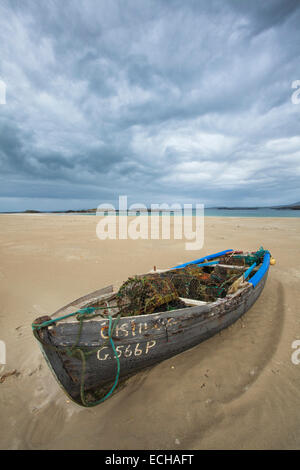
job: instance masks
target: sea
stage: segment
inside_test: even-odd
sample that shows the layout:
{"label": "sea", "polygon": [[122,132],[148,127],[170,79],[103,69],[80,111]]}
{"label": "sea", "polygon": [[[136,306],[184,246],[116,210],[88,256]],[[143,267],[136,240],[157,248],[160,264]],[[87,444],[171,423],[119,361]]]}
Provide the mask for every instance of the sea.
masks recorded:
{"label": "sea", "polygon": [[[300,210],[283,209],[285,210],[267,208],[247,209],[230,209],[204,208],[204,217],[246,217],[244,218],[252,217],[260,217],[264,218],[273,217],[284,217],[295,218],[300,217]],[[87,213],[83,212],[77,213],[73,212],[68,215],[90,215],[94,216],[96,213]],[[134,212],[128,211],[128,215],[147,215],[147,212],[136,213]],[[181,215],[181,212],[170,212],[170,216]],[[196,209],[193,209],[192,215],[196,215]],[[119,215],[117,211],[115,215]],[[158,214],[162,215],[162,211]],[[106,212],[104,215],[108,215]]]}
{"label": "sea", "polygon": [[263,208],[253,209],[212,209],[208,208],[204,210],[204,216],[221,217],[300,217],[300,210],[296,210],[286,209],[282,210],[278,209]]}

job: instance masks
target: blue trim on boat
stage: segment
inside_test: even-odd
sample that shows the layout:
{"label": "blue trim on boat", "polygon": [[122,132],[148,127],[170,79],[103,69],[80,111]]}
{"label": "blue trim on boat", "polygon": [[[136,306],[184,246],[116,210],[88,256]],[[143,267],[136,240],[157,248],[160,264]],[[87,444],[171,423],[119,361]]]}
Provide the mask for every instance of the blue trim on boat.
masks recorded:
{"label": "blue trim on boat", "polygon": [[256,265],[256,263],[253,263],[247,270],[244,274],[244,280],[247,279],[247,278],[250,274]]}
{"label": "blue trim on boat", "polygon": [[232,249],[227,249],[227,250],[206,256],[199,259],[194,260],[180,265],[176,266],[170,269],[184,268],[183,267],[193,264],[196,264],[216,258],[219,256],[221,256],[233,251]]}
{"label": "blue trim on boat", "polygon": [[252,284],[254,288],[258,283],[259,283],[268,270],[270,264],[270,260],[271,256],[269,252],[267,252],[264,257],[263,262],[260,268],[248,282]]}

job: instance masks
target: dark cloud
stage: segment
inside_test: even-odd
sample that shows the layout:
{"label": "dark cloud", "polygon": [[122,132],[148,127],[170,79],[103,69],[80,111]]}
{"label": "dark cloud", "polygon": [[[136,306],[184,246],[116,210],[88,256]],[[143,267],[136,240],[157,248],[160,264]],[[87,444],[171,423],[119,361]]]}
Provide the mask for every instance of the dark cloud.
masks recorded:
{"label": "dark cloud", "polygon": [[128,194],[130,202],[195,202],[210,204],[247,204],[286,203],[299,200],[300,152],[299,122],[300,107],[291,103],[291,83],[299,78],[300,35],[299,31],[300,3],[296,0],[259,2],[172,0],[121,1],[75,0],[37,2],[33,0],[2,0],[0,7],[0,78],[7,84],[7,103],[0,106],[0,210],[24,209],[26,203],[37,209],[53,209],[95,206],[103,202],[116,202],[119,194]]}
{"label": "dark cloud", "polygon": [[299,9],[299,4],[298,0],[273,0],[269,2],[235,2],[232,0],[230,5],[239,12],[246,16],[250,16],[252,20],[250,29],[253,35],[257,35],[270,29],[271,28],[275,28],[287,22]]}

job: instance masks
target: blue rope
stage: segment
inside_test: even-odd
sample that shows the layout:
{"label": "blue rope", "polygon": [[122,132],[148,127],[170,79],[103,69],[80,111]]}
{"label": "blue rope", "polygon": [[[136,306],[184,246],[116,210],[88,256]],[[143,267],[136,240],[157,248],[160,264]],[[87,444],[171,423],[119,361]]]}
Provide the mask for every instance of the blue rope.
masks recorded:
{"label": "blue rope", "polygon": [[77,316],[77,320],[79,320],[87,315],[89,315],[93,314],[97,310],[106,310],[109,308],[105,307],[86,307],[86,308],[78,310],[69,314],[46,321],[40,324],[32,324],[32,329],[34,330],[38,330],[45,327],[70,317]]}

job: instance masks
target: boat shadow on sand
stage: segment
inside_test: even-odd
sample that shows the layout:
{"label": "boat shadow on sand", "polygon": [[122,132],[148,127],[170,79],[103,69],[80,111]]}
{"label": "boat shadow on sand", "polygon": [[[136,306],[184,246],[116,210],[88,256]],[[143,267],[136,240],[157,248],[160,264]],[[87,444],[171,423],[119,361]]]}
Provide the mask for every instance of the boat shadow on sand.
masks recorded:
{"label": "boat shadow on sand", "polygon": [[[207,375],[206,370],[214,368],[219,398],[222,403],[226,403],[238,397],[247,391],[251,384],[255,382],[271,361],[279,345],[284,323],[284,291],[282,283],[274,279],[270,279],[261,296],[248,312],[235,323],[198,345],[180,354],[139,372],[123,381],[116,390],[115,394],[130,385],[131,393],[142,389],[146,380],[154,375],[159,374],[161,384],[164,379],[160,374],[165,368],[176,367],[181,382],[184,382],[184,375],[197,381],[197,377],[201,378],[200,382]],[[176,374],[173,374],[177,385]],[[165,387],[172,386],[168,382]],[[229,371],[232,375],[231,381]]]}

